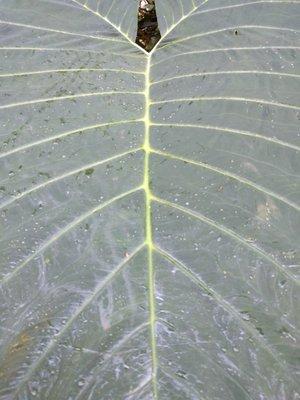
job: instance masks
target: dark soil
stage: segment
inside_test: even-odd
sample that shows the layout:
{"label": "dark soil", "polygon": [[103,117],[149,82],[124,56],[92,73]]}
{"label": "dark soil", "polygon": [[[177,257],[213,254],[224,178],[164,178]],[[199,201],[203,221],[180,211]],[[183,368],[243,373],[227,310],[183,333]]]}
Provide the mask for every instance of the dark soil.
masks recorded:
{"label": "dark soil", "polygon": [[147,51],[150,52],[155,45],[159,40],[161,36],[159,31],[154,0],[140,0],[140,5],[138,13],[138,30],[137,34],[136,43]]}

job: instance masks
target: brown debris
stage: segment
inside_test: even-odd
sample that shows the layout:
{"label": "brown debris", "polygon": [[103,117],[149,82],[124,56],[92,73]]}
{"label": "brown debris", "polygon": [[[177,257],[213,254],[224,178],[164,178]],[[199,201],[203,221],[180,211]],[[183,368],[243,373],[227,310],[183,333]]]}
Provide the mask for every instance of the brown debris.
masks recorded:
{"label": "brown debris", "polygon": [[138,13],[138,30],[137,34],[136,43],[147,51],[150,52],[155,45],[159,40],[161,36],[159,31],[156,13],[155,6],[155,0],[140,0],[140,5]]}

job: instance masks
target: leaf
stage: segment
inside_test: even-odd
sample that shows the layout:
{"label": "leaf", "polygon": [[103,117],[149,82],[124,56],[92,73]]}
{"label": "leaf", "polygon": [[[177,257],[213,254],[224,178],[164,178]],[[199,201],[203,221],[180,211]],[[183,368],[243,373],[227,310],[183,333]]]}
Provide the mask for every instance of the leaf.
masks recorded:
{"label": "leaf", "polygon": [[149,55],[134,44],[138,5],[127,1],[11,0],[1,1],[0,74],[2,235],[1,248],[1,399],[195,399],[213,400],[296,399],[300,388],[296,378],[298,328],[299,200],[299,1],[188,0],[177,2],[157,0],[156,5],[162,39]]}

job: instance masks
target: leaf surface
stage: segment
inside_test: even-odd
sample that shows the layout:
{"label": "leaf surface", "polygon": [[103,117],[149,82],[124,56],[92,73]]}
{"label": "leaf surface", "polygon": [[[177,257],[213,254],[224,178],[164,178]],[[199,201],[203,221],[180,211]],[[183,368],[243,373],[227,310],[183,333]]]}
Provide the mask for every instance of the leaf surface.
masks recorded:
{"label": "leaf surface", "polygon": [[299,391],[296,374],[299,333],[299,112],[299,1],[187,0],[180,2],[157,0],[156,4],[162,39],[149,55],[135,45],[137,4],[127,1],[13,0],[0,2],[0,96],[1,227],[1,338],[0,399],[19,399],[202,399],[207,400],[296,399]]}

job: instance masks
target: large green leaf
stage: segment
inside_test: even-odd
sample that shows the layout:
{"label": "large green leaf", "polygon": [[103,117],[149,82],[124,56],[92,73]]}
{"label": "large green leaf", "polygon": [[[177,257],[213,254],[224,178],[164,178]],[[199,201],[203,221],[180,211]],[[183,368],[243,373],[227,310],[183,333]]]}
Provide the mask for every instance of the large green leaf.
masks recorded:
{"label": "large green leaf", "polygon": [[187,399],[220,400],[297,400],[297,341],[299,337],[299,282],[296,277],[299,267],[299,93],[299,1],[191,0],[156,0],[162,39],[149,55],[135,45],[137,2],[125,0],[0,0],[1,174],[1,342],[0,399],[179,400]]}

